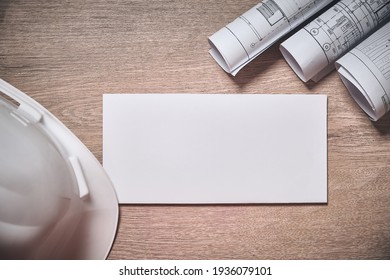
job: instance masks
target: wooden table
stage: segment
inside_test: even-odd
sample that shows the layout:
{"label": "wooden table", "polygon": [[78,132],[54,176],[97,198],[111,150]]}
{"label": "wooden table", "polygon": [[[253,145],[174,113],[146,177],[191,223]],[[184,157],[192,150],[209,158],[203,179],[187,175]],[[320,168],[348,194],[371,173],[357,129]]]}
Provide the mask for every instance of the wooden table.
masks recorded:
{"label": "wooden table", "polygon": [[275,46],[256,59],[235,77],[225,74],[209,55],[207,37],[256,4],[258,0],[185,1],[114,1],[94,0],[78,1],[0,0],[0,77],[27,93],[53,113],[80,138],[98,159],[102,161],[102,93],[320,93],[328,95],[328,205],[226,205],[188,206],[126,205],[120,207],[120,220],[118,233],[109,258],[114,259],[390,259],[390,115],[373,124],[354,102],[334,72],[317,84],[301,82],[290,69]]}

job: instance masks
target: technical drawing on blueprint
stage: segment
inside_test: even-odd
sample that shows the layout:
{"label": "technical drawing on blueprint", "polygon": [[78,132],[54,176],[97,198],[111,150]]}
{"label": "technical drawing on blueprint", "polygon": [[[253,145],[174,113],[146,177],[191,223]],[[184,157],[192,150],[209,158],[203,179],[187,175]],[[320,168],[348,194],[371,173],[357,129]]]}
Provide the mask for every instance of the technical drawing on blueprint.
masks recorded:
{"label": "technical drawing on blueprint", "polygon": [[[281,44],[281,50],[287,61],[300,78],[305,82],[311,79],[317,81],[333,69],[334,62],[341,56],[355,46],[362,40],[388,19],[390,15],[390,0],[342,0],[327,11],[318,17],[293,36]],[[307,42],[303,48],[302,41]]]}
{"label": "technical drawing on blueprint", "polygon": [[375,121],[382,117],[387,112],[390,110],[390,23],[388,23],[336,62],[336,67],[342,80],[348,89],[351,95],[359,105],[371,119]]}
{"label": "technical drawing on blueprint", "polygon": [[335,0],[293,0],[289,1],[275,0],[264,0],[224,27],[209,37],[209,42],[211,47],[210,54],[225,71],[234,75],[246,65],[270,46],[277,40],[283,36],[330,3]]}
{"label": "technical drawing on blueprint", "polygon": [[372,35],[370,39],[362,42],[361,44],[357,46],[355,52],[359,51],[369,59],[386,80],[390,80],[390,43],[389,28],[384,28]]}

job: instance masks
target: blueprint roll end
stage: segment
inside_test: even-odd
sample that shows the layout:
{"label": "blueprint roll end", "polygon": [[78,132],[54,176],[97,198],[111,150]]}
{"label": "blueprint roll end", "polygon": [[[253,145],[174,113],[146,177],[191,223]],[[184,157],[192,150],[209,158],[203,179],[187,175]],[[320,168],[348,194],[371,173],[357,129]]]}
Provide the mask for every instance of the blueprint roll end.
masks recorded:
{"label": "blueprint roll end", "polygon": [[[386,112],[385,108],[380,106],[381,100],[377,98],[373,98],[372,92],[380,92],[381,90],[377,85],[373,85],[369,88],[363,86],[361,82],[362,78],[360,77],[358,71],[362,72],[363,67],[357,67],[359,61],[353,56],[348,54],[336,62],[336,68],[338,72],[340,78],[343,83],[351,96],[359,106],[372,121],[376,121],[380,119]],[[355,69],[348,68],[349,65],[355,65]],[[363,73],[367,76],[370,76],[370,73]],[[351,63],[355,61],[354,64]]]}
{"label": "blueprint roll end", "polygon": [[308,82],[310,80],[322,70],[328,66],[328,62],[326,57],[322,49],[316,42],[313,38],[306,30],[302,29],[285,41],[280,45],[280,50],[282,54],[286,61],[299,78],[304,82]]}
{"label": "blueprint roll end", "polygon": [[248,59],[248,58],[240,42],[228,28],[224,27],[209,37],[208,41],[211,47],[210,52],[212,56],[216,61],[226,72],[230,73],[234,72],[237,65],[240,65]]}

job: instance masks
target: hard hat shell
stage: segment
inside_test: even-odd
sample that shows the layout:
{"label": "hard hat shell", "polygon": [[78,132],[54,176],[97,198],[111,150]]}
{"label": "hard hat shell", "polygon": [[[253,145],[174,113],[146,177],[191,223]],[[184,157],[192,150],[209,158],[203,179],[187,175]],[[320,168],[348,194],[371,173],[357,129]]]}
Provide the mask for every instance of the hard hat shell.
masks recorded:
{"label": "hard hat shell", "polygon": [[0,97],[0,259],[105,259],[111,248],[117,228],[119,210],[116,195],[111,182],[100,164],[90,151],[58,120],[42,106],[17,89],[0,79],[0,91],[15,101],[16,105],[8,100]]}

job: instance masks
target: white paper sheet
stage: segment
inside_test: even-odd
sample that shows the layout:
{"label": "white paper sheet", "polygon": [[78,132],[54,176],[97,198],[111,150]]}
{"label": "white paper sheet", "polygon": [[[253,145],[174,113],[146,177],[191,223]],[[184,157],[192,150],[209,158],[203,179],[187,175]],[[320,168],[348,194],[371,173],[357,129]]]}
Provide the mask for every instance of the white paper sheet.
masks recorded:
{"label": "white paper sheet", "polygon": [[265,50],[277,40],[300,24],[314,14],[332,2],[334,0],[292,0],[288,1],[282,0],[264,0],[227,25],[209,37],[209,42],[211,47],[210,52],[212,56],[223,69],[230,74],[235,75],[246,65]]}
{"label": "white paper sheet", "polygon": [[281,44],[280,49],[287,62],[302,81],[306,82],[310,80],[317,82],[334,69],[334,63],[337,59],[350,50],[382,23],[387,21],[390,16],[390,0],[342,0],[310,23],[291,37]]}
{"label": "white paper sheet", "polygon": [[116,189],[120,203],[325,203],[327,199],[327,108],[326,95],[271,95],[249,94],[105,94],[103,104],[103,163]]}
{"label": "white paper sheet", "polygon": [[336,63],[336,67],[341,78],[352,96],[359,105],[367,114],[372,120],[376,121],[390,110],[390,23],[388,23],[380,29],[340,59]]}

